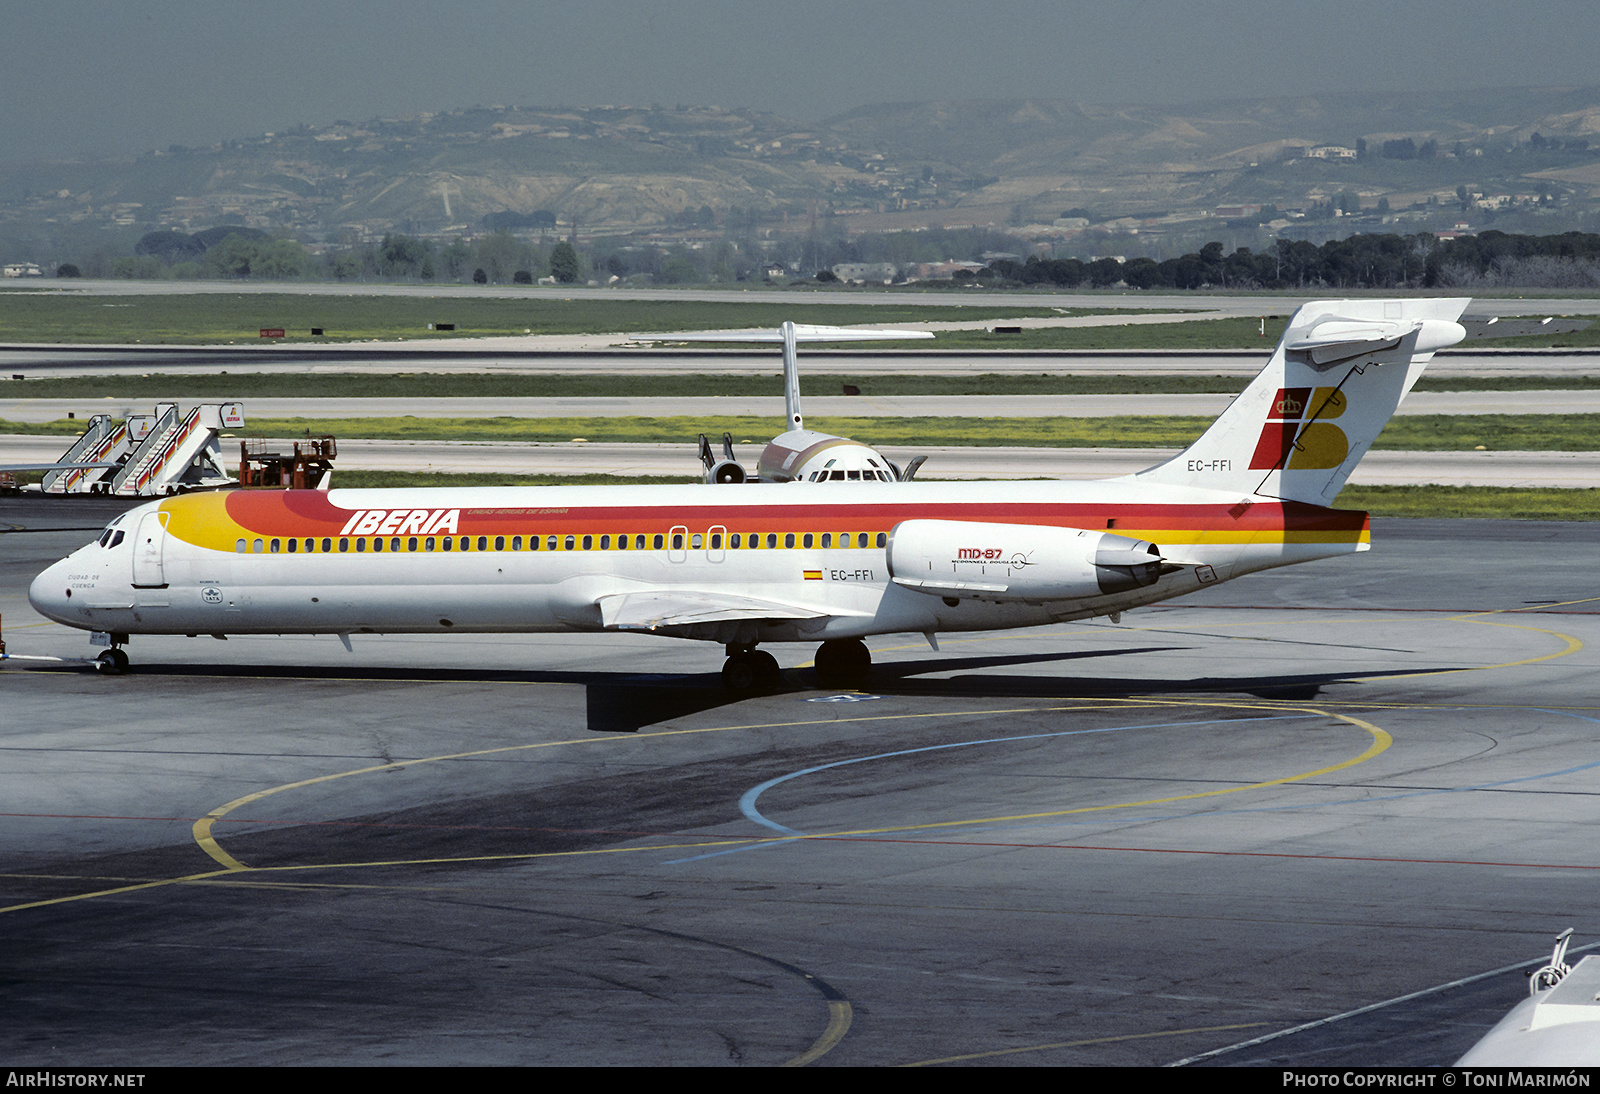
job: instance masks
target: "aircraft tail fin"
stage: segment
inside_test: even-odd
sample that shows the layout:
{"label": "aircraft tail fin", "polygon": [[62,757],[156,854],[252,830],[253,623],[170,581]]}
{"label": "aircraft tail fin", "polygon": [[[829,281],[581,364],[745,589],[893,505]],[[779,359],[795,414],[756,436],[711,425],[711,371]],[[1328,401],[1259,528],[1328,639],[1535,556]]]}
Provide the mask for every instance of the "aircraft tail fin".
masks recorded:
{"label": "aircraft tail fin", "polygon": [[1232,491],[1322,505],[1330,505],[1436,351],[1460,341],[1466,333],[1457,321],[1470,299],[1312,301],[1295,313],[1266,367],[1199,439],[1177,457],[1123,480]]}

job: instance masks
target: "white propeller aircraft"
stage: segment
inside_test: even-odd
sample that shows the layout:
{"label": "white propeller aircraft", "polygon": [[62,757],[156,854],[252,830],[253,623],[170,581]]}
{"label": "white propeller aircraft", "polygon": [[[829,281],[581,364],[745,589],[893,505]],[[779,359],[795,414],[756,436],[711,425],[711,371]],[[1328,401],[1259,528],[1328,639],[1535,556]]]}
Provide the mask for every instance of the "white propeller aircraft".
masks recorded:
{"label": "white propeller aircraft", "polygon": [[472,632],[637,631],[720,643],[726,647],[725,684],[739,690],[773,686],[779,666],[759,644],[817,641],[817,674],[829,685],[861,682],[871,666],[865,636],[1027,627],[1118,613],[1263,569],[1368,550],[1368,514],[1327,508],[1436,350],[1461,341],[1464,300],[1312,301],[1298,310],[1264,370],[1197,441],[1173,460],[1132,475],[1096,482],[908,482],[753,483],[738,487],[672,486],[338,489],[191,493],[129,510],[96,540],[40,574],[29,589],[32,606],[50,619],[109,637],[99,667],[121,672],[132,634],[338,634]]}

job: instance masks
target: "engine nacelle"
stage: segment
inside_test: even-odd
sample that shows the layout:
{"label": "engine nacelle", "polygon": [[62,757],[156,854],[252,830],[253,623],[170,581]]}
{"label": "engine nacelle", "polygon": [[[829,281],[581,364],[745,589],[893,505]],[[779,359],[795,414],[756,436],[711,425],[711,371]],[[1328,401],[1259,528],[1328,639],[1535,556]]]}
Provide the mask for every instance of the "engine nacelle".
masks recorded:
{"label": "engine nacelle", "polygon": [[890,575],[897,584],[932,595],[1000,601],[1030,601],[1080,599],[1125,592],[1155,584],[1163,573],[1178,568],[1165,562],[1157,545],[1106,532],[1044,526],[934,520],[909,520],[897,525],[890,535],[887,558]]}
{"label": "engine nacelle", "polygon": [[725,459],[714,462],[707,470],[705,474],[705,481],[709,484],[741,484],[747,482],[747,473],[741,464],[735,461]]}

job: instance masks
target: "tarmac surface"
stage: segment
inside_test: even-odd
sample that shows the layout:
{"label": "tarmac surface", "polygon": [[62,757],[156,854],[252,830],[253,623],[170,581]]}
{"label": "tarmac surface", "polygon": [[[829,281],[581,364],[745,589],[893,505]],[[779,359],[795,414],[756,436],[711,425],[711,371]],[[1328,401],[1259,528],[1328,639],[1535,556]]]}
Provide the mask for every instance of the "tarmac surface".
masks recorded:
{"label": "tarmac surface", "polygon": [[[775,427],[783,421],[784,405],[781,390],[769,397],[617,397],[249,398],[240,401],[247,419],[385,417],[459,418],[517,417],[521,418],[663,416],[709,417],[738,415],[773,418]],[[1050,417],[1181,416],[1218,417],[1235,396],[1223,394],[1009,395],[999,396],[803,396],[803,411],[809,416],[930,417]],[[1411,392],[1396,413],[1400,415],[1550,414],[1600,413],[1600,389]],[[156,400],[81,398],[5,400],[0,386],[0,420],[35,424],[105,412],[120,420],[134,413],[150,414]],[[218,399],[183,398],[180,391],[171,397],[185,405]]]}
{"label": "tarmac surface", "polygon": [[[132,674],[103,678],[70,663],[0,663],[0,917],[6,936],[0,1051],[11,1066],[330,1063],[669,1064],[1441,1064],[1457,1057],[1527,992],[1520,964],[1543,961],[1558,930],[1576,927],[1575,951],[1600,939],[1594,896],[1600,599],[1592,577],[1600,525],[1377,520],[1371,553],[1253,576],[1110,621],[995,634],[874,638],[875,675],[860,693],[818,690],[805,647],[774,647],[785,677],[777,693],[734,700],[717,687],[718,648],[637,636],[358,637],[350,654],[333,638],[134,639]],[[86,656],[85,636],[35,617],[24,598],[33,573],[91,537],[117,503],[0,499],[0,541],[0,609],[12,654]]]}
{"label": "tarmac surface", "polygon": [[[773,352],[608,348],[617,336],[580,336],[583,344],[567,349],[550,349],[538,338],[476,339],[454,341],[276,347],[106,347],[0,345],[0,376],[40,377],[125,373],[214,374],[226,371],[305,374],[330,373],[429,374],[478,373],[529,375],[669,375],[712,374],[781,376],[781,361]],[[803,392],[807,374],[1028,375],[1175,375],[1253,377],[1266,365],[1272,346],[1256,351],[1084,351],[1072,352],[956,351],[807,351],[801,356]],[[1437,377],[1600,376],[1600,350],[1458,351],[1436,353],[1427,375]]]}

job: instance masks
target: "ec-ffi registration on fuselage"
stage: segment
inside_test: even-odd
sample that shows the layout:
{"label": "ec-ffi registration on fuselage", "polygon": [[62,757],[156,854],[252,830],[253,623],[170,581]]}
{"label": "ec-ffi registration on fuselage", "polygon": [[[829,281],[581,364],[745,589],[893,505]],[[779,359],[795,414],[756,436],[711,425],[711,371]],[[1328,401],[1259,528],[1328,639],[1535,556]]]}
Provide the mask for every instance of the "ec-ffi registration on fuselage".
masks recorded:
{"label": "ec-ffi registration on fuselage", "polygon": [[40,574],[29,589],[32,606],[49,619],[110,637],[101,665],[112,672],[128,664],[122,647],[135,635],[350,634],[487,632],[634,631],[720,643],[728,650],[723,680],[738,690],[775,685],[778,664],[759,644],[817,642],[817,672],[829,683],[859,683],[870,667],[866,636],[1020,628],[1119,613],[1263,569],[1368,550],[1368,514],[1328,507],[1436,350],[1461,341],[1465,299],[1316,301],[1299,308],[1262,372],[1197,441],[1172,460],[1132,475],[1095,482],[913,482],[874,477],[663,486],[248,490],[184,494],[129,510],[92,542]]}

